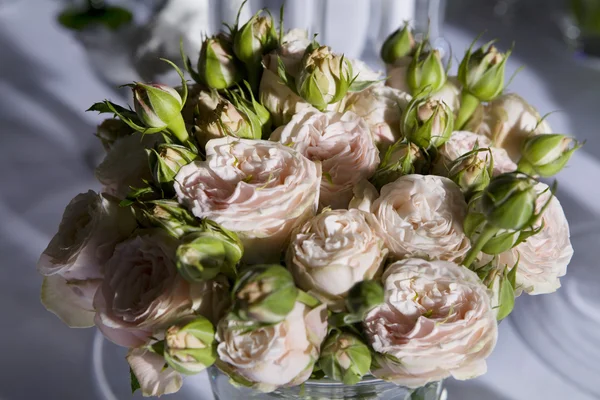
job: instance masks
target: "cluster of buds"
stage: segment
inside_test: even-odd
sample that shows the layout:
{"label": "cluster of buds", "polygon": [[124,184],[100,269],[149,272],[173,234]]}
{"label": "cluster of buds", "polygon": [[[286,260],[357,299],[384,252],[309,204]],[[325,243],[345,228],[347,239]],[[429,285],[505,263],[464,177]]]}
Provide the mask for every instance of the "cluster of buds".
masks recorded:
{"label": "cluster of buds", "polygon": [[298,292],[291,274],[286,268],[280,265],[271,264],[267,265],[253,265],[241,273],[233,289],[233,313],[242,320],[268,324],[282,322],[293,309],[298,296]]}
{"label": "cluster of buds", "polygon": [[414,52],[416,45],[412,32],[408,24],[407,24],[402,28],[398,29],[388,36],[382,46],[380,54],[383,61],[387,64],[393,64],[403,58],[412,56]]}
{"label": "cluster of buds", "polygon": [[417,95],[411,102],[403,114],[402,119],[402,130],[407,140],[422,148],[427,149],[432,147],[436,148],[444,144],[450,137],[453,131],[454,125],[454,116],[450,108],[442,101],[431,99],[424,99]]}
{"label": "cluster of buds", "polygon": [[327,338],[322,346],[321,355],[318,363],[320,367],[327,376],[333,380],[342,382],[347,385],[353,385],[359,382],[365,374],[369,372],[371,364],[371,353],[369,347],[357,336],[350,333],[334,330]]}
{"label": "cluster of buds", "polygon": [[221,33],[213,37],[207,38],[202,45],[198,62],[198,74],[200,82],[212,89],[225,89],[233,86],[241,81],[243,75],[241,66],[233,53],[233,46],[230,36]]}
{"label": "cluster of buds", "polygon": [[563,169],[574,152],[583,145],[571,138],[561,134],[543,134],[530,136],[524,141],[521,153],[522,157],[518,165],[518,170],[524,173],[544,177],[549,177],[554,175]]}
{"label": "cluster of buds", "polygon": [[198,282],[212,279],[221,274],[235,278],[237,265],[243,256],[243,246],[237,235],[212,221],[204,219],[200,228],[192,231],[181,238],[181,242],[176,251],[176,264],[179,272],[188,282]]}
{"label": "cluster of buds", "polygon": [[164,344],[164,357],[166,362],[170,367],[179,372],[188,375],[196,374],[211,366],[217,359],[215,332],[213,325],[209,320],[201,316],[196,316],[192,321],[171,326],[166,330]]}
{"label": "cluster of buds", "polygon": [[348,91],[353,78],[352,75],[352,67],[349,61],[342,55],[337,55],[332,53],[330,48],[326,46],[320,46],[314,41],[307,49],[302,60],[302,70],[296,82],[296,91],[303,99],[318,109],[323,110],[330,104],[340,101]]}
{"label": "cluster of buds", "polygon": [[419,147],[415,144],[404,140],[400,140],[388,148],[375,173],[370,180],[377,189],[379,189],[386,184],[394,181],[401,176],[409,174],[419,173],[425,169],[426,161],[423,153]]}
{"label": "cluster of buds", "polygon": [[157,144],[155,149],[147,150],[149,158],[150,167],[155,183],[161,186],[162,190],[168,192],[173,192],[173,182],[176,175],[182,167],[190,163],[197,158],[197,154],[187,147],[179,145],[166,143]]}
{"label": "cluster of buds", "polygon": [[[482,191],[488,186],[493,175],[493,160],[491,151],[488,149],[483,149],[475,148],[474,150],[456,159],[449,168],[449,173],[448,177],[454,181],[461,189],[465,195],[468,201],[474,194]],[[481,151],[489,153],[484,157],[480,157]]]}
{"label": "cluster of buds", "polygon": [[446,69],[442,61],[441,55],[439,50],[436,49],[424,50],[425,43],[420,43],[416,50],[408,69],[407,74],[407,82],[413,94],[419,93],[426,89],[432,93],[438,92],[445,85],[447,78],[447,74]]}

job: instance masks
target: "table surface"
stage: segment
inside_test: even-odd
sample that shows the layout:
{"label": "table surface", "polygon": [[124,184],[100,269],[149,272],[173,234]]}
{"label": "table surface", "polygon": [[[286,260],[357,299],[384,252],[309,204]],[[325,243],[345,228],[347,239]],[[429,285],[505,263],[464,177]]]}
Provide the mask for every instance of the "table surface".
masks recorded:
{"label": "table surface", "polygon": [[[91,349],[94,331],[69,329],[42,307],[38,297],[41,281],[35,270],[37,258],[55,232],[64,207],[73,196],[90,188],[99,189],[93,177],[90,156],[100,151],[93,134],[100,117],[83,111],[94,102],[115,94],[92,73],[84,51],[73,37],[55,24],[56,1],[23,0],[0,5],[0,212],[0,248],[3,276],[0,280],[0,314],[3,318],[0,340],[3,344],[3,373],[0,377],[0,400],[35,399],[92,399]],[[557,110],[549,119],[556,132],[569,132],[588,142],[584,150],[577,153],[568,168],[559,175],[561,200],[572,225],[599,218],[600,210],[600,186],[597,181],[600,171],[600,135],[595,134],[599,125],[600,73],[575,62],[556,40],[528,34],[527,26],[505,26],[495,22],[491,25],[503,41],[518,37],[518,45],[509,65],[511,71],[523,63],[528,67],[516,76],[511,86],[544,113]],[[527,346],[516,332],[514,317],[501,324],[499,342],[488,363],[488,374],[468,382],[448,381],[450,400],[593,399],[546,366]],[[467,27],[448,21],[444,33],[457,55],[461,55],[472,37],[490,23],[472,17]],[[206,379],[206,399],[210,398]]]}

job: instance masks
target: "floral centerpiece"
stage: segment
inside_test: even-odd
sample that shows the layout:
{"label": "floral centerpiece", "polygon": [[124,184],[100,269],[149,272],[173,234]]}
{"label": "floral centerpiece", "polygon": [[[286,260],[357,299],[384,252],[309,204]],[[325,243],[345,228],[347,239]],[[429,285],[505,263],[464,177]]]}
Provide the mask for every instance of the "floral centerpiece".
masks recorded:
{"label": "floral centerpiece", "polygon": [[127,347],[133,387],[149,397],[172,393],[181,388],[183,375],[194,375],[213,365],[229,376],[232,383],[268,392],[324,378],[352,385],[369,375],[412,389],[450,377],[468,379],[482,375],[497,339],[497,323],[511,312],[515,297],[523,292],[533,295],[556,291],[572,255],[567,221],[552,188],[536,179],[557,174],[580,144],[565,135],[553,133],[542,117],[518,95],[504,92],[504,69],[509,53],[500,53],[491,43],[465,53],[457,77],[449,77],[440,55],[426,40],[416,41],[407,25],[391,35],[382,48],[387,77],[310,39],[302,31],[277,29],[272,17],[264,11],[203,42],[196,69],[184,55],[186,69],[195,82],[190,86],[180,70],[182,85],[177,89],[158,84],[132,83],[134,109],[103,101],[89,109],[114,115],[99,126],[97,133],[108,153],[95,172],[103,191],[79,194],[68,204],[58,231],[39,260],[43,304],[71,327],[96,327],[112,342]]}

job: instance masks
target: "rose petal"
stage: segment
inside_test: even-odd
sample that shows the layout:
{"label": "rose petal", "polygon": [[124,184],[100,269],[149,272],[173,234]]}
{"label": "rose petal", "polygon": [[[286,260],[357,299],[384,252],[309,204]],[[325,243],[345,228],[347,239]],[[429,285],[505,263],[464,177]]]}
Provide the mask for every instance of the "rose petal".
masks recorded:
{"label": "rose petal", "polygon": [[163,357],[146,349],[140,348],[134,348],[129,351],[126,358],[132,370],[140,385],[143,396],[158,396],[175,393],[181,388],[183,380],[181,375],[170,367],[165,368],[165,361]]}

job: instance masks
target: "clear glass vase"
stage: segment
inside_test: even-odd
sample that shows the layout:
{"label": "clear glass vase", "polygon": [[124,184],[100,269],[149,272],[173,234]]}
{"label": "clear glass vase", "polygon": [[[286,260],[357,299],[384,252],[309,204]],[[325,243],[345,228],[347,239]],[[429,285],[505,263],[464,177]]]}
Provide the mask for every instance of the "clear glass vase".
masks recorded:
{"label": "clear glass vase", "polygon": [[357,384],[350,386],[337,382],[325,379],[316,381],[307,381],[302,385],[289,388],[283,388],[270,393],[261,393],[245,387],[236,387],[229,382],[229,378],[216,367],[211,367],[208,371],[215,400],[240,400],[244,399],[261,400],[278,399],[295,400],[306,399],[315,400],[320,399],[340,400],[345,399],[376,400],[442,400],[443,395],[442,382],[435,382],[415,390],[400,386],[372,377],[367,377]]}

